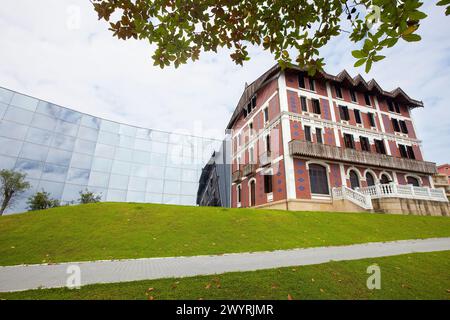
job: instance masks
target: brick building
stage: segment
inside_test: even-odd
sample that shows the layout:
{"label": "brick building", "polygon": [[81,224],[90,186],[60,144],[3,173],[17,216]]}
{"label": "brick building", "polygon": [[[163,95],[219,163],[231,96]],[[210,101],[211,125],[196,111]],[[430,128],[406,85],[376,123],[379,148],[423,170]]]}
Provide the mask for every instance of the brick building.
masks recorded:
{"label": "brick building", "polygon": [[434,190],[432,176],[436,171],[436,165],[423,159],[421,141],[417,138],[411,113],[412,109],[424,107],[422,102],[411,98],[400,88],[388,92],[383,90],[374,79],[367,82],[359,75],[353,78],[344,70],[336,76],[321,72],[310,78],[305,71],[294,66],[284,70],[275,65],[255,81],[246,87],[226,129],[232,129],[232,207],[265,207],[298,210],[374,210],[377,205],[372,202],[376,199],[397,197],[430,201],[444,201],[442,192]]}

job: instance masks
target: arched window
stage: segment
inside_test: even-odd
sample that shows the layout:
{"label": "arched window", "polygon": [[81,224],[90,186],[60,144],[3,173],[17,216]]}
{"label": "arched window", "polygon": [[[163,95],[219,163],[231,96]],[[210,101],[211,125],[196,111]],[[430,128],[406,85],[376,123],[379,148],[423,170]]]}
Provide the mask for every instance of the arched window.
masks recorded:
{"label": "arched window", "polygon": [[311,193],[316,194],[329,194],[329,190],[328,183],[326,168],[320,165],[316,164],[310,164],[309,167],[309,172],[311,189]]}
{"label": "arched window", "polygon": [[382,184],[386,184],[390,183],[390,179],[386,174],[382,174],[381,176],[380,183]]}
{"label": "arched window", "polygon": [[369,172],[367,172],[365,177],[366,177],[367,186],[371,186],[375,185],[375,180],[373,175]]}
{"label": "arched window", "polygon": [[408,176],[407,179],[407,183],[417,187],[421,186],[420,185],[420,183],[418,179],[414,177],[410,176]]}
{"label": "arched window", "polygon": [[354,170],[351,170],[349,175],[350,179],[351,188],[354,189],[355,189],[360,187],[360,183],[359,178],[357,174]]}

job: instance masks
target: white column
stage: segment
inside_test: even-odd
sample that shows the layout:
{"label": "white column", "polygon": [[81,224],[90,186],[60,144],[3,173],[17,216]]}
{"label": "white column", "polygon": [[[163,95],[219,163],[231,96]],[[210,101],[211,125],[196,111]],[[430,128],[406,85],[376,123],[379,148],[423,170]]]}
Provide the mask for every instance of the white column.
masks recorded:
{"label": "white column", "polygon": [[291,141],[291,137],[290,122],[288,112],[288,102],[287,95],[286,80],[284,71],[283,70],[278,78],[278,90],[280,105],[281,120],[280,125],[282,134],[283,152],[284,163],[285,169],[285,173],[287,200],[296,198],[295,181],[295,177],[293,157],[289,156],[289,147],[288,143]]}
{"label": "white column", "polygon": [[341,163],[339,164],[340,168],[341,178],[342,185],[347,186],[346,180],[345,169],[343,164]]}
{"label": "white column", "polygon": [[[327,80],[326,84],[328,99],[330,110],[332,121],[335,123],[337,123],[337,119],[336,117],[334,105],[332,95],[331,88],[329,83]],[[339,137],[339,133],[336,125],[333,126],[333,127],[335,138],[335,140],[336,146],[341,147],[340,139]]]}
{"label": "white column", "polygon": [[[384,124],[382,117],[381,111],[379,105],[379,103],[377,97],[378,96],[374,96],[375,107],[377,111],[376,112],[377,116],[379,120],[381,129],[383,133],[387,133],[386,132]],[[388,140],[386,140],[387,146],[386,150],[388,155],[392,155],[391,148],[390,150],[390,145]]]}

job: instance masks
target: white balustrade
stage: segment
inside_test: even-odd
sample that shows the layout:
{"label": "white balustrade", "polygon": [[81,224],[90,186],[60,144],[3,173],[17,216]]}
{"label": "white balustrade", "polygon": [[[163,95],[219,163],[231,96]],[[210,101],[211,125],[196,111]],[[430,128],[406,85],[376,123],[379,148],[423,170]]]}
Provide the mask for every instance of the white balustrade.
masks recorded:
{"label": "white balustrade", "polygon": [[418,199],[448,202],[448,200],[443,189],[434,189],[426,187],[417,187],[410,185],[400,185],[392,183],[387,184],[378,184],[373,186],[365,187],[358,189],[359,192],[365,195],[369,195],[372,199],[383,198],[391,198],[389,197],[399,198]]}

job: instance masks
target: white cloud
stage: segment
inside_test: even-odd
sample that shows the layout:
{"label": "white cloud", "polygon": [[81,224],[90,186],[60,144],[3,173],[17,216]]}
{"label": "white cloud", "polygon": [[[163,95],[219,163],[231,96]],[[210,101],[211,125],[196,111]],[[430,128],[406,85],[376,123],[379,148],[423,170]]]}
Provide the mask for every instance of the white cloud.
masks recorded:
{"label": "white cloud", "polygon": [[[105,23],[97,20],[96,14],[88,1],[48,0],[3,0],[0,9],[0,36],[2,43],[0,54],[0,85],[65,106],[109,119],[162,130],[190,129],[200,126],[220,137],[243,90],[245,82],[251,82],[275,63],[271,55],[258,48],[251,49],[252,59],[241,67],[231,61],[225,49],[216,54],[202,54],[200,61],[182,66],[178,69],[168,68],[162,70],[152,65],[151,50],[145,42],[133,41],[120,41],[112,37]],[[352,68],[354,62],[349,50],[354,47],[348,40],[342,39],[335,40],[323,50],[327,63],[327,71],[336,73],[345,68],[352,74],[361,73],[368,79],[375,77],[385,90],[400,86],[413,97],[424,101],[426,108],[414,111],[419,138],[423,139],[426,159],[441,162],[450,162],[450,151],[447,144],[450,139],[450,120],[445,102],[449,100],[450,94],[447,88],[450,82],[450,37],[447,32],[449,22],[442,9],[430,4],[426,7],[429,17],[420,28],[424,40],[416,44],[402,44],[389,51],[387,58],[374,66],[370,75],[364,75],[362,70]],[[73,29],[73,5],[80,8],[80,29]]]}

